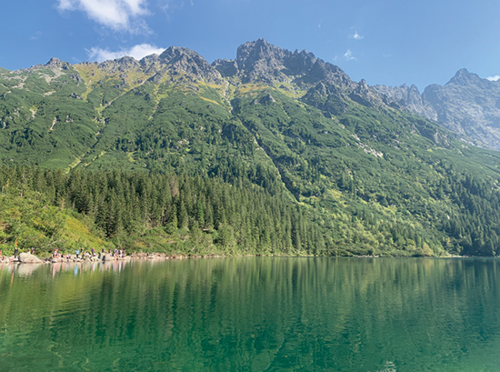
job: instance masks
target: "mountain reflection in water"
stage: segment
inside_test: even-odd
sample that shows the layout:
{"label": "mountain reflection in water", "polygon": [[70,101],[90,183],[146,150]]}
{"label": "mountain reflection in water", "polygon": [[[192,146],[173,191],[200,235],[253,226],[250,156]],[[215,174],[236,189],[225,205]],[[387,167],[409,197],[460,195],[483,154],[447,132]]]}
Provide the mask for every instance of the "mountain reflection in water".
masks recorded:
{"label": "mountain reflection in water", "polygon": [[39,265],[31,267],[0,265],[0,370],[178,370],[317,371],[498,371],[500,343],[500,326],[499,261],[494,259],[363,259],[249,257],[245,258],[203,259],[176,261],[121,261],[105,263]]}

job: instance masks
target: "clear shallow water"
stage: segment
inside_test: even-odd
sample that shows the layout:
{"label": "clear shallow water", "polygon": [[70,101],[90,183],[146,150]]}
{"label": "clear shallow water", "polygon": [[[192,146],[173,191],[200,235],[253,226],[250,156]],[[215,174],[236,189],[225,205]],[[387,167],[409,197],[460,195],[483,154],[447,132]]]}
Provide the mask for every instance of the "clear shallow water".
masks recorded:
{"label": "clear shallow water", "polygon": [[155,262],[135,262],[100,264],[82,266],[68,265],[12,268],[0,265],[0,371],[56,370],[73,371],[314,371],[500,371],[500,260],[488,259],[345,259],[323,258],[272,258],[258,257]]}

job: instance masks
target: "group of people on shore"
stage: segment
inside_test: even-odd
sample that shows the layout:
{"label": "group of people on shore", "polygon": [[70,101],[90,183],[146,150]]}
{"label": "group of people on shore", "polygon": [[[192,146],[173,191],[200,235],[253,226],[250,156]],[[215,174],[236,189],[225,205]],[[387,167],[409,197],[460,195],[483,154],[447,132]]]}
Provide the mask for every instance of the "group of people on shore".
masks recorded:
{"label": "group of people on shore", "polygon": [[87,251],[83,248],[76,249],[74,257],[71,253],[62,254],[57,248],[53,251],[52,258],[53,261],[65,260],[70,261],[93,261],[107,259],[123,259],[127,257],[127,256],[124,250],[114,249],[112,252],[110,248],[107,253],[103,247],[100,252],[96,252],[95,248],[91,248],[91,249]]}
{"label": "group of people on shore", "polygon": [[[123,249],[114,249],[113,252],[110,248],[107,252],[103,247],[100,252],[96,252],[95,247],[88,250],[81,248],[76,249],[74,256],[73,254],[66,252],[61,252],[56,247],[52,253],[51,260],[52,262],[67,261],[84,261],[113,260],[124,259],[128,257]],[[2,250],[0,250],[0,263],[6,263],[17,262],[19,259],[20,252],[16,245],[12,256],[4,255]],[[35,248],[29,248],[24,252],[33,255],[35,254]]]}
{"label": "group of people on shore", "polygon": [[[3,254],[3,250],[0,250],[0,263],[6,261],[13,261],[18,259],[20,253],[18,248],[17,245],[14,249],[13,256],[4,256]],[[35,248],[31,248],[27,249],[26,253],[30,253],[30,254],[34,255],[35,251]]]}
{"label": "group of people on shore", "polygon": [[[20,252],[19,251],[18,247],[16,246],[14,249],[13,256],[4,256],[3,254],[3,250],[0,250],[0,263],[10,262],[18,260]],[[36,248],[30,248],[25,252],[34,255],[35,249]]]}

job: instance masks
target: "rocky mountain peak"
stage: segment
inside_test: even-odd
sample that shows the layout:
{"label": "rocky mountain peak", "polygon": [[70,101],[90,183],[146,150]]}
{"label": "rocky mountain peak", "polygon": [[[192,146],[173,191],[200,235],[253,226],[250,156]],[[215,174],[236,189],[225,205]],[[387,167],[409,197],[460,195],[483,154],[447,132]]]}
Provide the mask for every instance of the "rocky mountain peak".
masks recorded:
{"label": "rocky mountain peak", "polygon": [[423,116],[433,120],[437,119],[435,111],[424,102],[417,86],[413,84],[409,87],[405,84],[396,87],[376,85],[373,88],[385,97],[388,104],[397,108],[404,108]]}
{"label": "rocky mountain peak", "polygon": [[132,57],[128,56],[125,56],[116,60],[115,60],[120,67],[124,69],[128,69],[132,68],[137,67],[139,66],[139,62]]}
{"label": "rocky mountain peak", "polygon": [[465,86],[472,85],[488,85],[489,81],[481,78],[477,74],[471,73],[466,69],[465,68],[458,70],[454,77],[444,86],[451,85]]}
{"label": "rocky mountain peak", "polygon": [[168,65],[175,71],[181,71],[199,78],[204,78],[213,81],[219,81],[221,77],[220,73],[212,66],[200,55],[196,52],[187,48],[179,47],[169,47],[159,56],[159,60],[163,63]]}
{"label": "rocky mountain peak", "polygon": [[240,69],[244,69],[252,66],[256,62],[264,60],[271,61],[276,61],[283,62],[284,58],[286,54],[286,51],[269,43],[263,39],[258,39],[258,40],[246,43],[238,47],[236,60]]}
{"label": "rocky mountain peak", "polygon": [[139,62],[132,57],[128,56],[126,56],[113,60],[109,60],[102,62],[98,64],[99,68],[104,70],[110,73],[113,73],[118,71],[125,72],[131,69],[139,68]]}
{"label": "rocky mountain peak", "polygon": [[65,70],[69,70],[70,66],[69,62],[64,62],[57,58],[54,57],[50,59],[50,61],[43,66],[41,65],[33,66],[32,69],[36,70],[41,68],[43,67],[47,67],[52,71],[60,70],[61,69]]}
{"label": "rocky mountain peak", "polygon": [[52,57],[45,65],[46,67],[53,68],[61,68],[62,66],[62,61],[59,59],[55,57]]}
{"label": "rocky mountain peak", "polygon": [[426,87],[421,95],[416,87],[409,88],[405,85],[398,87],[377,86],[373,87],[398,105],[431,120],[435,120],[450,130],[460,134],[464,134],[475,140],[477,144],[495,150],[500,150],[500,101],[500,84],[484,79],[464,68],[457,71],[455,75],[444,86],[433,84]]}
{"label": "rocky mountain peak", "polygon": [[168,47],[163,53],[161,53],[159,57],[163,60],[169,63],[179,59],[186,58],[184,59],[190,58],[194,60],[202,60],[206,62],[198,53],[188,48],[173,46]]}
{"label": "rocky mountain peak", "polygon": [[287,78],[279,73],[286,68],[284,62],[286,57],[290,52],[274,46],[263,39],[258,40],[246,43],[237,48],[237,52],[236,63],[238,70],[244,72],[247,81],[254,80],[263,80],[270,83],[273,81],[283,81]]}
{"label": "rocky mountain peak", "polygon": [[420,93],[418,87],[414,84],[412,84],[409,89],[410,91],[419,95],[420,95]]}
{"label": "rocky mountain peak", "polygon": [[157,54],[154,54],[143,57],[139,62],[143,70],[148,74],[154,73],[159,71],[161,68],[161,64],[159,56]]}
{"label": "rocky mountain peak", "polygon": [[245,43],[238,48],[236,61],[216,60],[213,65],[225,76],[231,76],[238,73],[246,82],[250,81],[259,80],[269,83],[277,81],[283,82],[306,74],[310,71],[317,59],[313,54],[305,50],[292,52],[273,45],[262,39]]}
{"label": "rocky mountain peak", "polygon": [[348,76],[338,67],[317,58],[311,53],[305,50],[292,52],[273,45],[263,39],[244,43],[237,50],[237,56],[235,60],[226,60],[219,59],[213,62],[212,66],[219,71],[223,77],[239,76],[244,84],[253,81],[261,81],[271,84],[275,82],[295,82],[299,84],[304,84],[308,87],[323,82],[329,85],[337,85],[343,87],[353,88],[358,85],[352,82]]}
{"label": "rocky mountain peak", "polygon": [[109,73],[114,73],[118,71],[121,72],[125,72],[131,69],[140,67],[138,60],[137,62],[133,57],[125,56],[120,58],[112,60],[108,60],[100,63],[98,65],[99,68],[108,72]]}
{"label": "rocky mountain peak", "polygon": [[301,51],[295,50],[295,52],[289,56],[286,62],[287,68],[296,75],[300,75],[305,73],[311,69],[314,64],[317,60],[314,54],[304,50]]}

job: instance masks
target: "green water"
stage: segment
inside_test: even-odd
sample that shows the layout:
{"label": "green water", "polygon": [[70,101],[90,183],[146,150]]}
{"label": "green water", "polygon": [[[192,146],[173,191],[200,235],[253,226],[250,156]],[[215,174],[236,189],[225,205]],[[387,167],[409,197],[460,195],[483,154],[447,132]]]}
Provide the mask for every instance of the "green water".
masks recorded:
{"label": "green water", "polygon": [[345,259],[323,258],[270,258],[258,257],[154,262],[133,262],[77,266],[68,264],[34,267],[0,266],[0,371],[323,371],[500,371],[500,260],[488,259]]}

